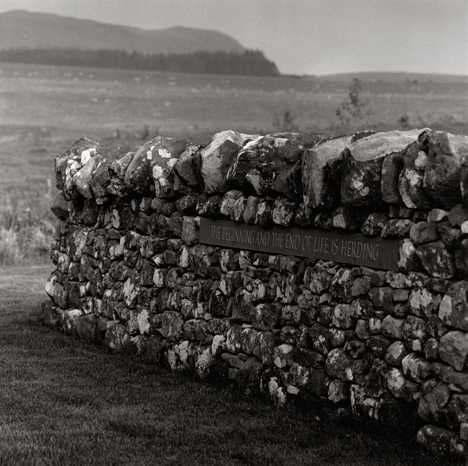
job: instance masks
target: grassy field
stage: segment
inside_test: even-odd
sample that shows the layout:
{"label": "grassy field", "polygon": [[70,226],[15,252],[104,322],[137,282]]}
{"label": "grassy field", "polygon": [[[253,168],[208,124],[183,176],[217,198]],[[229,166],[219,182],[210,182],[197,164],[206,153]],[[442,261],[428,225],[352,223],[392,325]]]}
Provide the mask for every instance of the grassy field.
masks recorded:
{"label": "grassy field", "polygon": [[39,303],[45,298],[43,287],[52,265],[28,267],[10,267],[0,269],[0,346],[0,464],[5,466],[134,465],[311,465],[409,465],[414,466],[459,465],[463,462],[434,455],[422,450],[411,435],[404,431],[355,423],[349,420],[333,420],[322,411],[321,406],[279,408],[259,399],[246,399],[230,388],[208,386],[194,379],[188,374],[174,374],[164,367],[157,366],[130,355],[114,355],[38,324]]}

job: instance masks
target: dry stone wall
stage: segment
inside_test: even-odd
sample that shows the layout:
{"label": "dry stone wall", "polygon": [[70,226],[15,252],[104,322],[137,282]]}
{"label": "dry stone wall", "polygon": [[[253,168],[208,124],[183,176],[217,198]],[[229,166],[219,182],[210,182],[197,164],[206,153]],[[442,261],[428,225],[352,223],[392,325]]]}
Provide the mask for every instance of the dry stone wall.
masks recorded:
{"label": "dry stone wall", "polygon": [[[462,455],[467,449],[468,421],[468,138],[424,129],[327,138],[306,134],[247,135],[229,131],[219,132],[205,148],[180,139],[157,137],[135,150],[82,138],[56,160],[56,184],[60,192],[52,208],[58,220],[51,256],[56,267],[45,287],[51,299],[42,305],[43,321],[88,341],[103,344],[115,350],[131,350],[157,361],[166,361],[174,371],[192,367],[205,380],[230,380],[244,390],[265,393],[283,404],[299,396],[312,397],[365,416],[381,420],[402,406],[415,410],[425,423],[418,433],[418,441],[433,449]],[[397,251],[389,267],[381,259],[387,250]]]}

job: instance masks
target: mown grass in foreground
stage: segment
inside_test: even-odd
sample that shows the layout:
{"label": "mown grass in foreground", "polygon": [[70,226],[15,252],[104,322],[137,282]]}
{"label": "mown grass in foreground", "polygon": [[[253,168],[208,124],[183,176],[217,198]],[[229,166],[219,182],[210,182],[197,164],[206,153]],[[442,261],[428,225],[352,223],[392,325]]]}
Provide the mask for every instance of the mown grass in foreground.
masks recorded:
{"label": "mown grass in foreground", "polygon": [[0,271],[0,465],[209,465],[323,465],[416,465],[463,464],[457,460],[437,457],[421,449],[413,439],[398,432],[363,424],[319,418],[318,410],[302,410],[296,407],[279,408],[258,399],[246,399],[227,388],[208,386],[188,375],[170,373],[168,369],[143,361],[135,356],[115,355],[39,325],[37,319],[39,302],[44,299],[43,285],[51,267],[9,268]]}

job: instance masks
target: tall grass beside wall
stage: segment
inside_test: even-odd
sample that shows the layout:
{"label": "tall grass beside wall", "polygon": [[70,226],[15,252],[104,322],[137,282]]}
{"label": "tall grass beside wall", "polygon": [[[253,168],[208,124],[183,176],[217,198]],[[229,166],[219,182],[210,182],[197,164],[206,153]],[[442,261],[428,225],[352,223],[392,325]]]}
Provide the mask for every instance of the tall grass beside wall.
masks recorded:
{"label": "tall grass beside wall", "polygon": [[42,184],[23,186],[7,189],[0,189],[0,265],[18,265],[45,262],[49,258],[50,246],[54,232],[56,220],[50,209],[52,198],[51,190],[46,189],[46,185]]}

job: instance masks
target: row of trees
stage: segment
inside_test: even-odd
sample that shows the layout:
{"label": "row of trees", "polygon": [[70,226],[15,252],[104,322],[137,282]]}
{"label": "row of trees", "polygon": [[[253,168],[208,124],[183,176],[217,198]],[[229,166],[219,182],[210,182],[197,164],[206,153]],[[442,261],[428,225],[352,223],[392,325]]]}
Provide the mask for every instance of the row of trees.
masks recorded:
{"label": "row of trees", "polygon": [[168,54],[148,55],[137,52],[129,52],[121,50],[89,50],[52,48],[48,49],[33,49],[15,48],[0,51],[0,61],[14,63],[29,63],[53,65],[78,66],[110,68],[138,69],[145,70],[210,74],[242,75],[259,76],[278,76],[279,72],[275,63],[267,59],[260,50],[247,50],[242,53],[219,52],[211,53],[201,51],[189,54]]}

